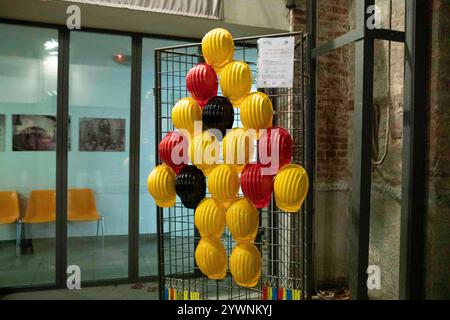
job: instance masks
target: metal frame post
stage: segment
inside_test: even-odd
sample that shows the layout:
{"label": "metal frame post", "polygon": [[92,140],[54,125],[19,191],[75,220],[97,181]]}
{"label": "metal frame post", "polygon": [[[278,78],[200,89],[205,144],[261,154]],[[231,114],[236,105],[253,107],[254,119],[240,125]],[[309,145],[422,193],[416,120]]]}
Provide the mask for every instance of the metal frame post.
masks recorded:
{"label": "metal frame post", "polygon": [[[369,256],[369,246],[371,199],[371,173],[372,165],[371,160],[373,104],[374,45],[374,38],[364,38],[355,42],[355,107],[353,124],[354,130],[353,171],[352,194],[351,209],[349,215],[349,232],[348,236],[349,254],[348,264],[349,268],[349,283],[352,299],[362,300],[367,298],[367,271]],[[357,29],[366,29],[366,22],[369,17],[366,9],[374,4],[374,0],[363,0],[356,3]]]}
{"label": "metal frame post", "polygon": [[131,73],[130,116],[130,126],[129,179],[129,265],[128,274],[131,281],[138,281],[139,277],[139,206],[140,184],[140,133],[141,103],[141,88],[142,66],[142,37],[138,35],[132,36],[132,56]]}
{"label": "metal frame post", "polygon": [[426,148],[425,144],[427,64],[425,63],[428,49],[427,42],[427,1],[409,0],[406,3],[405,31],[405,71],[403,135],[402,189],[401,220],[399,299],[422,299],[424,283],[424,251],[425,229],[424,225],[425,207],[425,160]]}
{"label": "metal frame post", "polygon": [[309,190],[306,202],[306,208],[304,218],[304,228],[303,232],[304,240],[304,262],[303,266],[304,270],[304,293],[307,299],[311,299],[315,291],[314,262],[314,233],[315,197],[315,181],[316,159],[316,79],[317,75],[316,70],[316,59],[312,59],[311,52],[316,48],[317,12],[317,5],[316,0],[308,0],[307,5],[307,18],[308,46],[307,54],[308,66],[308,74],[309,78],[307,92],[307,99],[305,117],[305,167],[309,177]]}
{"label": "metal frame post", "polygon": [[67,253],[67,196],[68,150],[69,110],[69,74],[70,36],[70,32],[67,28],[62,27],[58,29],[58,72],[57,95],[57,123],[56,138],[57,142],[56,151],[56,213],[56,233],[55,237],[56,247],[55,273],[56,281],[56,287],[61,288],[66,287]]}
{"label": "metal frame post", "polygon": [[[159,156],[159,152],[158,148],[161,137],[161,124],[159,120],[161,111],[158,107],[161,101],[161,82],[160,78],[161,68],[161,51],[155,50],[154,58],[155,68],[155,159],[155,165],[158,165],[160,162]],[[158,238],[157,236],[158,258],[158,272],[159,300],[164,300],[164,284],[163,280],[165,276],[164,259],[164,230],[163,213],[163,209],[156,205],[156,216],[157,230]]]}

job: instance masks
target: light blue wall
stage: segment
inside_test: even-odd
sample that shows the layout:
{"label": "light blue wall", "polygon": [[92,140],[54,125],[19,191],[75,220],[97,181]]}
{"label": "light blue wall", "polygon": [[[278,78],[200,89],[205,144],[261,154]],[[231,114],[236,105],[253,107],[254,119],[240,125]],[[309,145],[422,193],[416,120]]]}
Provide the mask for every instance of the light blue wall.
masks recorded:
{"label": "light blue wall", "polygon": [[[130,130],[130,64],[120,65],[114,62],[112,57],[116,52],[131,56],[131,38],[122,36],[75,32],[71,37],[70,91],[70,127],[71,149],[69,153],[69,187],[92,188],[95,192],[98,211],[105,216],[106,231],[107,235],[126,235],[128,231],[129,138]],[[44,42],[52,38],[57,39],[56,32],[40,29],[0,25],[0,114],[6,114],[6,152],[0,152],[0,190],[16,190],[21,195],[21,211],[25,211],[27,198],[32,189],[55,189],[56,152],[12,152],[12,114],[56,114],[56,92],[57,58],[48,56],[43,47]],[[158,39],[144,39],[142,81],[140,194],[140,230],[141,234],[156,233],[156,216],[155,204],[147,192],[146,182],[147,176],[154,166],[155,135],[154,124],[154,48],[178,44],[182,42]],[[120,118],[126,119],[126,152],[78,152],[79,124],[79,117]],[[96,223],[70,223],[69,228],[69,236],[84,236],[95,235]],[[27,233],[34,238],[54,237],[54,224],[28,226]],[[0,226],[0,240],[15,239],[15,226]]]}
{"label": "light blue wall", "polygon": [[158,48],[177,45],[187,43],[178,41],[157,39],[143,39],[142,87],[141,108],[141,141],[140,180],[140,233],[156,233],[156,205],[147,190],[147,177],[153,169],[155,165],[155,99],[153,89],[155,86],[155,71],[154,50]]}
{"label": "light blue wall", "polygon": [[[97,209],[105,218],[106,235],[126,235],[128,231],[129,154],[131,69],[129,62],[123,65],[116,63],[112,57],[117,53],[121,53],[127,56],[131,56],[131,37],[124,36],[74,32],[71,37],[70,49],[69,112],[73,125],[71,132],[73,149],[69,154],[69,168],[68,186],[75,188],[90,188],[94,190],[96,198]],[[79,118],[118,118],[125,119],[125,152],[87,152],[79,151]],[[85,236],[94,235],[96,230],[96,223],[70,223],[69,228],[69,236]]]}
{"label": "light blue wall", "polygon": [[[0,153],[0,190],[15,190],[19,193],[22,212],[25,211],[27,198],[32,189],[53,189],[55,185],[56,152],[12,152],[12,114],[33,114],[56,115],[56,90],[57,58],[46,53],[43,45],[46,41],[57,38],[57,32],[52,30],[0,24],[0,114],[6,114],[5,129],[5,151]],[[54,225],[43,225],[36,228],[32,227],[28,231],[39,237],[54,237]],[[0,225],[0,240],[15,239],[15,226],[7,225]]]}

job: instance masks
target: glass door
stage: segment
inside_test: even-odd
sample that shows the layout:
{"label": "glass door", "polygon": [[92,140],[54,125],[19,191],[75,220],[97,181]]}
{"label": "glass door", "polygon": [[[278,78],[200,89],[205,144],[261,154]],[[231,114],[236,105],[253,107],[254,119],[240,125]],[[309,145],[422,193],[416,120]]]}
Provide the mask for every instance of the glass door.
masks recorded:
{"label": "glass door", "polygon": [[128,233],[129,217],[129,155],[131,72],[131,37],[87,32],[72,32],[70,43],[69,110],[71,134],[68,168],[68,219],[67,264],[80,267],[82,281],[122,278],[128,278],[129,237]]}
{"label": "glass door", "polygon": [[55,185],[56,179],[56,123],[57,101],[58,39],[58,31],[54,29],[5,24],[0,24],[0,288],[7,287],[32,286],[55,283],[55,241],[56,199]]}
{"label": "glass door", "polygon": [[[155,61],[154,56],[156,48],[179,45],[187,42],[153,38],[144,38],[142,42],[142,67],[141,122],[140,175],[139,238],[139,276],[143,277],[148,276],[157,276],[158,270],[157,239],[157,228],[156,205],[153,199],[149,194],[147,190],[147,178],[149,174],[155,166],[155,98],[154,94],[155,80]],[[177,80],[180,87],[185,86],[185,82],[184,77],[180,76]]]}

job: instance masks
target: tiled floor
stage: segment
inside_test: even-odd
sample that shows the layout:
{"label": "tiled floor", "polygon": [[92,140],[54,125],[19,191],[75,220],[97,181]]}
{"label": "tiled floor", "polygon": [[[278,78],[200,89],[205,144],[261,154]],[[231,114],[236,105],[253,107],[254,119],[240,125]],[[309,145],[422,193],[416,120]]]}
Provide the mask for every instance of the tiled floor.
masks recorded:
{"label": "tiled floor", "polygon": [[[71,238],[68,242],[68,264],[80,265],[82,280],[93,280],[123,278],[127,278],[128,256],[128,239],[124,237],[106,237],[104,249],[99,238]],[[0,287],[6,287],[52,283],[55,272],[54,265],[54,240],[33,240],[34,254],[23,254],[19,258],[15,258],[14,243],[0,243]],[[157,283],[140,286],[124,285],[101,287],[87,287],[80,290],[53,290],[17,293],[0,296],[0,299],[158,299]],[[165,238],[165,272],[178,280],[182,276],[193,272],[194,264],[193,254],[194,248],[194,239],[190,237]],[[228,274],[226,279],[220,281],[208,280],[203,277],[196,279],[190,279],[202,294],[201,299],[260,299],[260,293],[252,290],[246,290],[238,287]],[[156,258],[157,248],[155,237],[145,237],[140,240],[140,270],[146,275],[157,275],[157,262]],[[174,285],[180,285],[177,281]]]}
{"label": "tiled floor", "polygon": [[[103,248],[100,239],[94,237],[87,238],[68,238],[68,265],[78,265],[81,270],[82,281],[121,278],[126,278],[128,274],[128,237],[105,237],[105,243]],[[54,283],[55,269],[55,241],[46,239],[34,239],[33,244],[33,253],[22,254],[18,257],[15,256],[15,244],[11,242],[0,242],[0,287],[35,285]],[[147,236],[140,239],[140,257],[139,266],[141,276],[157,275],[157,245],[155,237]]]}

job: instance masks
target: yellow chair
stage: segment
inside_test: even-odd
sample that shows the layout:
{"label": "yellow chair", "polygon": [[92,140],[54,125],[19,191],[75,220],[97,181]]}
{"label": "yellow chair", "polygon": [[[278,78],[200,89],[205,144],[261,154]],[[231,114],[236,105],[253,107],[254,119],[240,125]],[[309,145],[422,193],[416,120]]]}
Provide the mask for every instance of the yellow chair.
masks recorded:
{"label": "yellow chair", "polygon": [[33,190],[31,193],[29,198],[25,215],[20,222],[30,224],[51,223],[56,221],[56,194],[55,190]]}
{"label": "yellow chair", "polygon": [[97,221],[97,237],[99,234],[99,230],[100,224],[102,231],[102,244],[104,241],[104,217],[97,211],[95,198],[94,193],[92,189],[85,188],[83,189],[68,189],[68,222],[90,222]]}
{"label": "yellow chair", "polygon": [[13,191],[4,191],[0,193],[0,225],[6,225],[15,223],[17,224],[16,239],[16,256],[18,256],[20,252],[19,250],[20,242],[20,230],[18,221],[20,217],[19,200],[17,192]]}
{"label": "yellow chair", "polygon": [[[20,242],[20,240],[22,233],[22,224],[35,224],[52,223],[56,221],[56,194],[55,190],[32,190],[29,197],[25,214],[23,218],[18,221],[17,230],[17,234]],[[17,255],[20,250],[20,244],[18,244],[16,249]]]}

